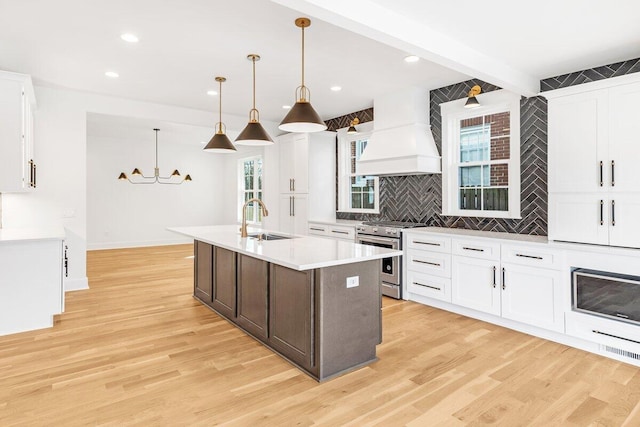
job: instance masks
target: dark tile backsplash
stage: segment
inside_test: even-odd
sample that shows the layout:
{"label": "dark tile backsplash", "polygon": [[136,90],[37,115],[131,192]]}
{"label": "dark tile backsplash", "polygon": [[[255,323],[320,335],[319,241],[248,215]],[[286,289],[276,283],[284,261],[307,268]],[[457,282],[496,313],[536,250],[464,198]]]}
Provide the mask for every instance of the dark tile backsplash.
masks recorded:
{"label": "dark tile backsplash", "polygon": [[[380,203],[381,211],[379,215],[336,213],[337,219],[374,220],[392,220],[416,222],[432,226],[506,232],[535,235],[547,235],[547,100],[543,97],[521,98],[521,219],[507,219],[441,216],[442,192],[441,174],[385,177],[380,178]],[[541,90],[546,91],[636,72],[640,72],[640,58],[541,80]],[[480,85],[484,93],[501,88],[475,79],[430,91],[430,121],[435,142],[440,152],[442,138],[440,104],[466,97],[470,88],[476,84]],[[372,116],[369,120],[363,120],[364,115],[360,112],[328,120],[327,124],[333,130],[348,126],[351,119],[358,116],[361,121],[373,120],[373,109],[363,110]]]}

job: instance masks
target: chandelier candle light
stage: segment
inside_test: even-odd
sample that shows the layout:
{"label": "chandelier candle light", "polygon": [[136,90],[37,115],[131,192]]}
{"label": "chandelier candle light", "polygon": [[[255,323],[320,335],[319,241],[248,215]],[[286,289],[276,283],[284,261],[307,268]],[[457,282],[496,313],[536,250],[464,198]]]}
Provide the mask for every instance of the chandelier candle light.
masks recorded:
{"label": "chandelier candle light", "polygon": [[295,19],[295,25],[301,29],[302,33],[302,72],[301,85],[296,88],[296,102],[279,125],[279,129],[288,132],[317,132],[326,130],[327,126],[312,106],[310,102],[310,91],[305,85],[304,76],[304,57],[305,48],[304,37],[304,29],[310,26],[311,22],[309,18],[302,18]]}
{"label": "chandelier candle light", "polygon": [[226,128],[222,121],[222,83],[226,81],[226,77],[215,77],[215,79],[219,84],[219,121],[216,125],[216,132],[215,134],[204,148],[204,151],[220,153],[231,153],[236,152],[236,149],[225,133]]}
{"label": "chandelier candle light", "polygon": [[249,122],[242,132],[238,136],[235,141],[236,144],[241,145],[261,146],[264,145],[272,145],[273,141],[259,121],[259,112],[256,108],[255,71],[255,63],[260,60],[260,56],[256,54],[248,54],[247,59],[252,61],[253,69],[253,106],[249,114]]}
{"label": "chandelier candle light", "polygon": [[[145,176],[136,166],[130,175],[140,177],[133,181],[122,171],[117,179],[122,180],[126,180],[133,184],[153,184],[157,183],[162,184],[167,184],[178,185],[183,183],[192,181],[192,177],[188,174],[183,178],[181,178],[180,172],[175,168],[171,175],[166,177],[160,176],[160,173],[158,165],[158,133],[160,129],[154,127],[155,135],[155,161],[154,176]],[[181,179],[178,181],[176,177]]]}

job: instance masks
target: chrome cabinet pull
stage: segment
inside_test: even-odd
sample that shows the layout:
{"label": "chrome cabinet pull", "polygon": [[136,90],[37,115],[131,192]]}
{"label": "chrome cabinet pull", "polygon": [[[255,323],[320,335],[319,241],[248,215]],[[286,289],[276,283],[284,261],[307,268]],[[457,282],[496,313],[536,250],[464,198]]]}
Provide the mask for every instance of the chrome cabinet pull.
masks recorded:
{"label": "chrome cabinet pull", "polygon": [[431,265],[439,267],[442,265],[439,263],[437,263],[425,261],[414,259],[413,261],[417,263],[419,263]]}
{"label": "chrome cabinet pull", "polygon": [[611,223],[612,226],[615,226],[615,200],[612,200],[611,203],[611,214],[612,218]]}
{"label": "chrome cabinet pull", "polygon": [[603,187],[603,161],[600,161],[599,165],[600,173],[600,187]]}
{"label": "chrome cabinet pull", "polygon": [[319,231],[320,231],[324,232],[325,230],[321,228],[318,228],[310,227],[310,230]]}
{"label": "chrome cabinet pull", "polygon": [[519,257],[527,258],[531,259],[542,260],[543,258],[544,257],[529,255],[516,253],[516,256]]}
{"label": "chrome cabinet pull", "polygon": [[333,233],[340,234],[348,235],[350,233],[345,231],[332,230],[331,232]]}
{"label": "chrome cabinet pull", "polygon": [[292,191],[296,192],[295,191],[295,178],[293,178],[292,181]]}
{"label": "chrome cabinet pull", "polygon": [[290,216],[293,216],[293,198],[294,197],[290,196]]}
{"label": "chrome cabinet pull", "polygon": [[496,286],[496,270],[497,270],[496,266],[493,266],[493,288],[497,287]]}
{"label": "chrome cabinet pull", "polygon": [[600,224],[601,226],[604,225],[604,217],[603,219],[604,211],[604,201],[602,200],[600,200]]}
{"label": "chrome cabinet pull", "polygon": [[432,286],[428,285],[417,282],[414,281],[413,284],[416,285],[432,289],[439,291],[442,289],[434,286]]}
{"label": "chrome cabinet pull", "polygon": [[33,166],[33,188],[36,188],[37,184],[37,166],[34,161]]}
{"label": "chrome cabinet pull", "polygon": [[295,216],[295,196],[292,196],[292,216]]}
{"label": "chrome cabinet pull", "polygon": [[502,289],[504,290],[506,289],[505,276],[505,269],[503,266],[502,271]]}
{"label": "chrome cabinet pull", "polygon": [[413,240],[412,243],[417,244],[427,245],[436,246],[441,246],[441,244],[439,243],[426,242],[418,241]]}
{"label": "chrome cabinet pull", "polygon": [[484,252],[484,249],[475,248],[469,247],[464,247],[461,249],[468,250],[479,252]]}
{"label": "chrome cabinet pull", "polygon": [[615,162],[613,159],[611,162],[611,186],[614,187],[615,185]]}

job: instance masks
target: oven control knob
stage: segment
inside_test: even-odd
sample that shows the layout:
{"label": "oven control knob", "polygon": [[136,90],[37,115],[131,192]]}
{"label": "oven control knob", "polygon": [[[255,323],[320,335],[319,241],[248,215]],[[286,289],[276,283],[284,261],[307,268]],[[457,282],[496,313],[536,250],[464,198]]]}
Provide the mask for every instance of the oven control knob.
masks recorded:
{"label": "oven control knob", "polygon": [[392,267],[389,265],[387,265],[386,268],[387,271],[391,271]]}
{"label": "oven control knob", "polygon": [[397,230],[395,229],[387,229],[386,232],[388,234],[396,234],[397,232]]}
{"label": "oven control knob", "polygon": [[376,228],[375,226],[372,230],[373,232],[377,232],[378,230],[377,226]]}

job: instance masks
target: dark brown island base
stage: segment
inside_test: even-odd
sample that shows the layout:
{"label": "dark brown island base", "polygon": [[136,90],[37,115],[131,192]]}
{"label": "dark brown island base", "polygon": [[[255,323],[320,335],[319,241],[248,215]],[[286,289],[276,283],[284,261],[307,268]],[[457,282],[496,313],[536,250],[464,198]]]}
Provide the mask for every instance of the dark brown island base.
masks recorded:
{"label": "dark brown island base", "polygon": [[[380,263],[379,259],[298,271],[275,263],[195,240],[195,266],[194,297],[317,380],[322,381],[376,361],[376,345],[381,342],[381,320]],[[347,278],[354,278],[347,284]]]}

